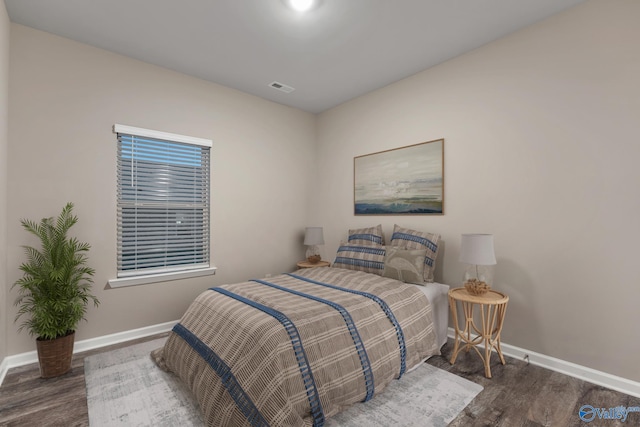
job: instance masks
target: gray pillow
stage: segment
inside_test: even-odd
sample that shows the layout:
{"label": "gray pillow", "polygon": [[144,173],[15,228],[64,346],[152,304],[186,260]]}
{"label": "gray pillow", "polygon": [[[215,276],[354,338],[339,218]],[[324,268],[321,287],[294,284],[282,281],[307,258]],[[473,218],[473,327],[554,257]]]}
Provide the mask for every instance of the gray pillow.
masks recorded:
{"label": "gray pillow", "polygon": [[406,283],[424,284],[424,280],[425,258],[427,253],[427,249],[405,249],[397,247],[387,247],[384,262],[384,267],[383,276],[396,279]]}

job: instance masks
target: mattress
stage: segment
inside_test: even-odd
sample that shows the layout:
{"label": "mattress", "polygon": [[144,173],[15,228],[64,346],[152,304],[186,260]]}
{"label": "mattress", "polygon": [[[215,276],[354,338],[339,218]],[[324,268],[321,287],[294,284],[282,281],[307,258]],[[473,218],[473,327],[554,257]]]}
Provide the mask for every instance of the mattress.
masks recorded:
{"label": "mattress", "polygon": [[425,294],[432,306],[433,319],[439,348],[443,346],[447,342],[448,330],[449,309],[448,298],[448,292],[450,288],[448,285],[433,282],[422,285],[413,285]]}

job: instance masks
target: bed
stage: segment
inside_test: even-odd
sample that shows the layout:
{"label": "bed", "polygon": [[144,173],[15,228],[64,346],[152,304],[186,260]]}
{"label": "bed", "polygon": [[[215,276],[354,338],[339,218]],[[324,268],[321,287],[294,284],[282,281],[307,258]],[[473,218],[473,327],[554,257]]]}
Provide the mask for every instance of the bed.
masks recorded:
{"label": "bed", "polygon": [[446,285],[432,284],[416,286],[374,274],[346,269],[325,267],[300,270],[270,278],[211,288],[197,297],[172,331],[164,347],[153,352],[152,357],[162,369],[175,373],[188,386],[199,403],[207,425],[222,426],[322,426],[325,420],[355,403],[368,400],[381,393],[390,382],[399,378],[430,356],[437,354],[446,337]]}

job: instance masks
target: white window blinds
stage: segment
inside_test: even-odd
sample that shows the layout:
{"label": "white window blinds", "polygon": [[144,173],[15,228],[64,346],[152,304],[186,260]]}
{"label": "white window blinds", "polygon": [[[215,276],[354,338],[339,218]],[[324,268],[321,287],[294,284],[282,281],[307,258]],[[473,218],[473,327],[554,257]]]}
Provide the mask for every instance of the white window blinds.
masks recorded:
{"label": "white window blinds", "polygon": [[114,128],[118,139],[117,158],[117,185],[118,189],[117,224],[117,258],[118,278],[168,273],[210,267],[210,141],[118,125]]}

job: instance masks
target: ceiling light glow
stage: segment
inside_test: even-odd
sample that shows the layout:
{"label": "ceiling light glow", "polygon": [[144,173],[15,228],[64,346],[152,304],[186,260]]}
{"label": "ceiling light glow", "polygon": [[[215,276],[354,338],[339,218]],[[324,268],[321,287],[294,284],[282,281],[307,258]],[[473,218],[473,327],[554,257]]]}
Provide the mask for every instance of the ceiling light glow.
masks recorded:
{"label": "ceiling light glow", "polygon": [[295,10],[301,12],[305,12],[311,9],[315,3],[314,0],[289,0],[289,5]]}

